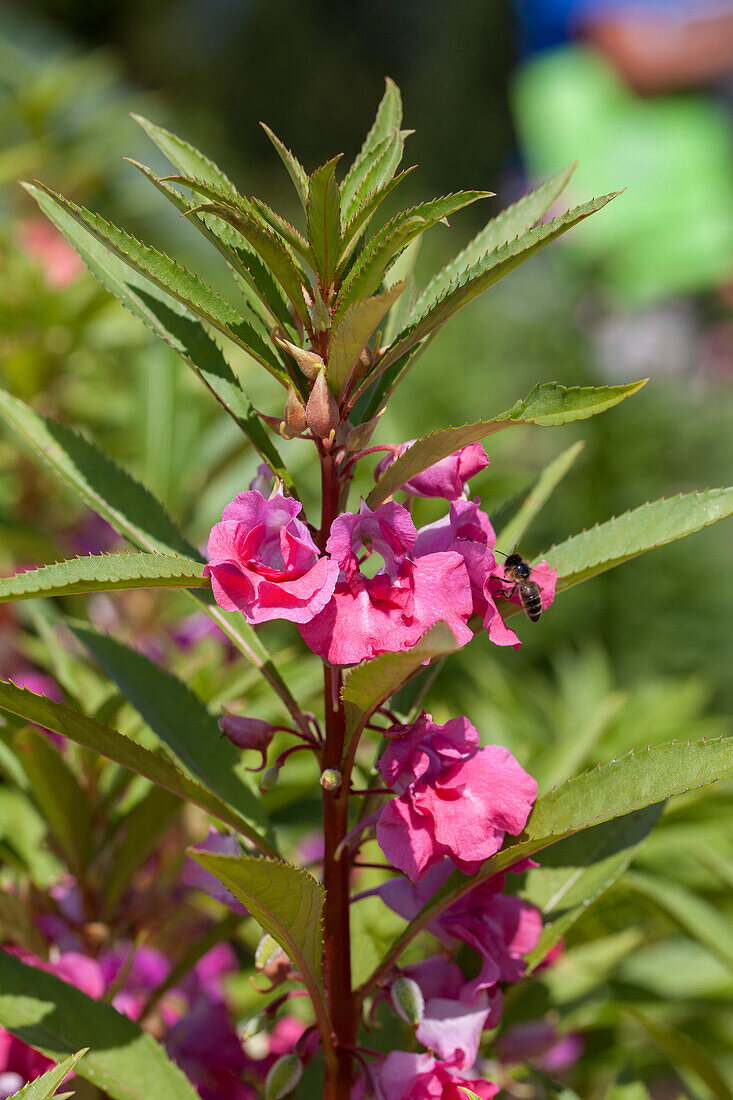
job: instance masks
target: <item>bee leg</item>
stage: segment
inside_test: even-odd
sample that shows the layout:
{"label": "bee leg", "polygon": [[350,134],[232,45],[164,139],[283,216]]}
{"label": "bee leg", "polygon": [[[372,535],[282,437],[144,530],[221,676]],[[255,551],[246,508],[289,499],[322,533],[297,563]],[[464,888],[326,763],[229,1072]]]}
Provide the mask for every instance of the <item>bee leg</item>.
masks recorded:
{"label": "bee leg", "polygon": [[512,582],[503,577],[501,577],[494,575],[490,575],[489,579],[495,579],[505,584],[512,584],[511,592],[507,593],[502,593],[502,596],[507,599],[511,599],[515,592],[518,586],[516,582]]}

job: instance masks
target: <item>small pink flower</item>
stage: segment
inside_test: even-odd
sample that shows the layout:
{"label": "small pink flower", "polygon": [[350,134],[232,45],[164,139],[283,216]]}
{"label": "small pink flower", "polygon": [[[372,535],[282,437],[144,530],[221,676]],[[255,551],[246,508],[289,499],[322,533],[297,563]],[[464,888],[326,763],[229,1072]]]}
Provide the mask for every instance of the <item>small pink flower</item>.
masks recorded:
{"label": "small pink flower", "polygon": [[[440,620],[447,622],[459,645],[465,644],[473,635],[466,625],[472,609],[469,578],[462,557],[455,553],[430,553],[420,556],[413,554],[417,533],[409,513],[397,503],[388,503],[373,511],[363,503],[358,514],[344,513],[334,520],[326,549],[339,572],[339,579],[330,603],[320,614],[300,627],[300,632],[309,648],[333,665],[354,664],[386,652],[399,652],[412,648],[427,630]],[[384,567],[371,577],[361,571],[361,565],[373,552],[382,558]]]}
{"label": "small pink flower", "polygon": [[431,1055],[393,1051],[384,1059],[377,1076],[378,1097],[382,1100],[466,1100],[465,1094],[459,1090],[461,1086],[470,1089],[484,1100],[491,1100],[499,1090],[498,1086],[487,1081],[467,1079],[438,1061]]}
{"label": "small pink flower", "polygon": [[[489,459],[480,443],[474,443],[464,447],[429,467],[400,486],[401,491],[413,496],[456,500],[462,496],[465,483],[489,465]],[[379,463],[375,471],[375,477],[379,478],[397,458],[404,454],[416,441],[412,440],[401,445],[393,455],[389,455]]]}
{"label": "small pink flower", "polygon": [[386,783],[402,793],[384,807],[377,825],[377,840],[387,859],[415,883],[448,856],[466,875],[476,873],[483,862],[500,849],[505,834],[518,835],[524,827],[537,793],[536,781],[522,769],[508,749],[498,746],[478,748],[478,733],[464,717],[442,726],[436,726],[426,714],[404,733],[404,743],[395,737],[378,765]]}
{"label": "small pink flower", "polygon": [[213,527],[208,542],[209,563],[203,573],[211,577],[214,596],[218,604],[228,611],[240,610],[248,623],[255,624],[282,617],[297,623],[306,623],[321,612],[332,596],[338,575],[338,566],[326,557],[321,557],[306,525],[295,518],[303,506],[298,502],[279,493],[267,501],[257,490],[248,490],[239,494],[223,511],[222,521]]}
{"label": "small pink flower", "polygon": [[32,219],[21,223],[18,234],[20,246],[30,258],[38,262],[42,267],[47,285],[54,289],[62,289],[73,283],[83,270],[83,262],[75,251],[54,227],[42,220]]}

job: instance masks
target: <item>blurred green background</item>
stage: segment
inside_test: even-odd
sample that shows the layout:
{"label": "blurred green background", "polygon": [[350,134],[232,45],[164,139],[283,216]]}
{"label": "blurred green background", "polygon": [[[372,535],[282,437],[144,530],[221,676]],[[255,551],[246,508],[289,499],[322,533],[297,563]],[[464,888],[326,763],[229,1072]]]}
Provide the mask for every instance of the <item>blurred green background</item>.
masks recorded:
{"label": "blurred green background", "polygon": [[[581,159],[568,202],[625,186],[628,190],[592,221],[598,228],[545,251],[462,312],[419,362],[380,430],[380,439],[399,440],[504,409],[541,379],[581,385],[652,377],[643,391],[608,414],[558,431],[522,429],[490,440],[490,466],[472,485],[499,528],[510,516],[546,463],[578,439],[586,446],[519,549],[529,558],[569,535],[651,499],[730,481],[733,361],[730,109],[718,73],[642,91],[589,34],[533,35],[532,4],[504,0],[299,2],[292,0],[126,0],[115,5],[69,0],[28,0],[0,6],[0,381],[13,392],[86,431],[153,490],[198,542],[255,472],[256,460],[184,367],[79,268],[40,221],[16,179],[36,177],[190,263],[215,284],[224,279],[193,232],[121,157],[166,168],[127,113],[135,110],[187,137],[222,164],[244,193],[254,191],[286,215],[297,216],[286,177],[257,121],[265,120],[311,170],[338,151],[355,155],[389,74],[401,86],[410,136],[405,163],[420,165],[404,186],[400,206],[463,188],[488,188],[498,197],[430,231],[417,261],[419,284],[462,246],[486,218],[573,157]],[[505,742],[549,784],[585,766],[651,742],[723,733],[732,700],[733,587],[729,582],[729,532],[723,524],[566,592],[536,626],[524,623],[520,653],[497,650],[479,638],[448,665],[428,697],[437,719],[467,712],[488,740]],[[637,955],[627,929],[650,920],[648,903],[615,894],[576,931],[575,951],[599,934],[604,948],[572,995],[553,997],[566,1026],[593,1031],[587,1085],[624,1064],[630,1022],[605,1019],[602,1001],[613,981],[619,999],[671,1005],[669,1021],[701,1038],[733,1070],[730,968],[668,914],[652,927],[656,953]],[[71,503],[2,436],[0,440],[0,568],[56,559],[98,539]],[[720,913],[730,910],[733,854],[729,792],[679,802],[644,857],[650,868],[707,897]],[[258,407],[279,416],[281,397],[255,363],[236,362]],[[154,609],[133,600],[118,602],[139,630],[174,613],[155,598]],[[695,853],[715,840],[720,861],[711,869]],[[295,662],[295,686],[307,686],[310,665]],[[296,640],[287,628],[267,627],[276,642]],[[618,1027],[619,1043],[611,1048],[602,1027]],[[293,464],[302,466],[308,451],[293,443]],[[432,518],[428,504],[419,501],[418,520]],[[288,813],[287,785],[277,794]]]}

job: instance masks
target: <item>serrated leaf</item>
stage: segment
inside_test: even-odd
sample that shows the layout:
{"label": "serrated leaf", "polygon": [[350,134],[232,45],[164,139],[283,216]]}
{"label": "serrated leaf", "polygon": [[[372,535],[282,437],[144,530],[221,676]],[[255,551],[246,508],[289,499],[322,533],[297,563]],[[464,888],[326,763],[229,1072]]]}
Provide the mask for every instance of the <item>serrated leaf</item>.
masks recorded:
{"label": "serrated leaf", "polygon": [[195,314],[110,252],[91,232],[45,192],[28,185],[26,189],[34,197],[41,209],[57,226],[103,286],[120,300],[122,304],[179,353],[238,424],[274,472],[288,484],[291,480],[274,445],[221,351]]}
{"label": "serrated leaf", "polygon": [[410,242],[438,222],[468,205],[488,196],[489,192],[467,191],[439,198],[419,205],[397,215],[369,240],[343,283],[336,300],[334,314],[337,319],[356,301],[368,296],[378,289],[390,265]]}
{"label": "serrated leaf", "polygon": [[439,622],[427,631],[412,650],[400,653],[386,653],[355,668],[346,676],[341,694],[346,712],[347,728],[350,735],[360,728],[377,707],[393,695],[411,674],[432,658],[441,656],[456,650],[456,640],[446,623]]}
{"label": "serrated leaf", "polygon": [[558,590],[563,590],[650,550],[681,539],[733,514],[733,487],[694,492],[649,503],[572,537],[562,544],[553,547],[542,556],[548,560],[550,567],[558,569]]}
{"label": "serrated leaf", "polygon": [[733,943],[731,939],[729,922],[725,916],[721,915],[717,908],[682,885],[662,876],[636,872],[627,876],[624,883],[625,887],[646,898],[670,917],[686,932],[724,962],[733,974]]}
{"label": "serrated leaf", "polygon": [[381,143],[400,127],[402,120],[402,103],[399,88],[388,76],[385,81],[385,91],[379,104],[374,122],[366,137],[361,149],[350,168],[341,186],[342,195],[345,206],[351,204],[353,198],[373,162],[374,155]]}
{"label": "serrated leaf", "polygon": [[295,227],[263,201],[255,196],[251,196],[250,201],[251,205],[276,233],[280,235],[285,241],[303,260],[312,265],[313,261],[313,255],[309,244],[305,237]]}
{"label": "serrated leaf", "polygon": [[64,1081],[67,1076],[72,1072],[79,1061],[87,1052],[88,1048],[83,1048],[40,1076],[29,1082],[11,1096],[8,1100],[47,1100],[56,1095],[56,1090]]}
{"label": "serrated leaf", "polygon": [[559,455],[546,467],[514,516],[496,535],[496,546],[513,548],[518,545],[532,521],[550,497],[559,483],[566,475],[584,448],[586,444],[581,439]]}
{"label": "serrated leaf", "polygon": [[598,825],[559,842],[546,850],[541,866],[528,871],[521,895],[524,900],[536,906],[543,913],[544,925],[537,947],[526,957],[530,971],[543,960],[550,949],[561,940],[587,909],[612,886],[627,869],[639,846],[658,820],[663,808],[663,802],[652,806]]}
{"label": "serrated leaf", "polygon": [[269,333],[274,318],[285,327],[292,325],[284,295],[264,262],[232,225],[210,214],[202,213],[198,202],[184,196],[170,181],[177,181],[192,189],[206,186],[200,181],[181,176],[159,178],[146,166],[130,158],[125,159],[145,176],[156,188],[222,255],[233,274],[252,312],[250,319],[261,339],[269,340]]}
{"label": "serrated leaf", "polygon": [[17,957],[0,951],[0,1025],[24,1042],[58,1062],[86,1046],[89,1050],[76,1065],[76,1072],[114,1100],[146,1100],[155,1095],[171,1100],[197,1100],[198,1094],[183,1073],[168,1057],[162,1046],[130,1019],[103,1002],[93,1000],[80,990],[55,976],[21,962]]}
{"label": "serrated leaf", "polygon": [[379,365],[379,372],[386,370],[410,349],[441,326],[454,314],[524,262],[582,220],[603,208],[618,193],[614,193],[590,201],[547,223],[530,230],[516,239],[490,252],[463,273],[456,284],[447,289],[437,301],[399,333]]}
{"label": "serrated leaf", "polygon": [[183,558],[159,554],[125,553],[114,553],[75,558],[0,579],[0,602],[33,599],[43,596],[56,596],[140,588],[164,587],[169,588],[207,588],[210,580],[202,576],[202,563]]}
{"label": "serrated leaf", "polygon": [[310,287],[309,280],[279,236],[271,230],[267,224],[254,215],[234,206],[226,206],[220,203],[203,204],[193,208],[192,213],[206,213],[222,219],[234,227],[255,250],[278,281],[299,317],[306,325],[309,319],[302,288]]}
{"label": "serrated leaf", "polygon": [[221,856],[193,849],[189,853],[194,860],[211,873],[245,906],[261,927],[275,939],[298,968],[312,998],[316,1012],[325,1014],[321,974],[322,952],[322,921],[325,893],[323,886],[307,871],[280,861],[242,856]]}
{"label": "serrated leaf", "polygon": [[384,316],[407,286],[403,280],[377,296],[360,300],[349,307],[339,321],[330,331],[329,341],[327,375],[330,387],[336,395],[340,394],[349,380],[354,364]]}
{"label": "serrated leaf", "polygon": [[252,325],[234,305],[226,300],[199,277],[165,254],[146,244],[99,216],[77,205],[40,183],[31,185],[43,191],[71,217],[84,227],[116,257],[226,336],[261,364],[283,384],[287,385],[287,379],[270,346],[264,342]]}
{"label": "serrated leaf", "polygon": [[636,752],[570,779],[537,800],[522,835],[484,863],[480,872],[471,877],[455,871],[431,901],[406,928],[370,981],[375,981],[384,974],[415,935],[446,908],[480,883],[504,871],[521,860],[586,829],[659,803],[672,796],[733,776],[733,737],[711,741],[683,742],[673,741]]}
{"label": "serrated leaf", "polygon": [[259,123],[273,144],[288,172],[304,209],[306,209],[308,189],[308,179],[307,174],[301,164],[295,156],[264,122]]}
{"label": "serrated leaf", "polygon": [[343,189],[347,187],[346,179],[342,186],[343,223],[350,223],[360,208],[368,203],[371,198],[390,183],[403,156],[405,134],[396,127],[373,150],[368,160],[364,161],[357,172],[347,178],[348,182],[347,194]]}
{"label": "serrated leaf", "polygon": [[430,309],[433,304],[474,265],[491,252],[528,232],[549,210],[565,188],[576,166],[572,164],[499,213],[470,241],[460,253],[433,277],[416,301],[410,320],[418,317]]}
{"label": "serrated leaf", "polygon": [[260,797],[256,796],[241,767],[241,755],[232,742],[222,736],[217,722],[200,699],[178,678],[154,664],[151,660],[110,637],[74,624],[72,632],[162,742],[200,782],[229,805],[258,833],[269,834],[270,825]]}
{"label": "serrated leaf", "polygon": [[188,142],[169,131],[159,126],[142,116],[133,113],[131,117],[143,128],[151,139],[173,165],[188,176],[193,176],[218,187],[233,197],[237,195],[236,187],[224,172],[209,158]]}
{"label": "serrated leaf", "polygon": [[0,708],[27,721],[51,730],[115,762],[183,799],[200,807],[247,837],[263,852],[274,855],[275,851],[266,839],[260,835],[228,804],[182,772],[162,755],[149,751],[118,731],[72,708],[0,680]]}
{"label": "serrated leaf", "polygon": [[92,853],[92,830],[93,820],[92,807],[88,796],[82,788],[72,770],[57,750],[40,731],[29,728],[18,732],[13,739],[14,747],[29,781],[32,794],[73,874],[81,877],[87,867]]}
{"label": "serrated leaf", "polygon": [[9,426],[20,435],[26,445],[95,511],[109,522],[122,534],[145,550],[204,562],[196,549],[183,538],[162,506],[152,494],[88,441],[67,426],[41,415],[7,392],[0,390],[0,414]]}
{"label": "serrated leaf", "polygon": [[331,285],[341,249],[341,202],[339,188],[335,178],[335,169],[340,159],[339,155],[317,169],[309,178],[308,184],[307,213],[308,238],[321,286],[324,291]]}
{"label": "serrated leaf", "polygon": [[512,408],[490,419],[459,427],[442,429],[418,440],[388,468],[367,498],[368,507],[375,508],[402,485],[427,468],[461,448],[512,426],[531,423],[542,426],[555,426],[588,418],[611,408],[639,390],[647,380],[618,386],[566,388],[557,383],[542,383],[535,386],[526,398],[516,402]]}
{"label": "serrated leaf", "polygon": [[351,220],[344,228],[341,255],[339,259],[339,273],[341,272],[379,206],[384,200],[410,173],[414,171],[416,166],[411,166],[392,178],[389,182],[366,198],[353,210]]}
{"label": "serrated leaf", "polygon": [[652,1018],[647,1014],[633,1007],[626,1007],[625,1011],[639,1022],[665,1053],[676,1067],[692,1070],[710,1089],[717,1100],[733,1100],[733,1093],[720,1071],[704,1047],[679,1030]]}

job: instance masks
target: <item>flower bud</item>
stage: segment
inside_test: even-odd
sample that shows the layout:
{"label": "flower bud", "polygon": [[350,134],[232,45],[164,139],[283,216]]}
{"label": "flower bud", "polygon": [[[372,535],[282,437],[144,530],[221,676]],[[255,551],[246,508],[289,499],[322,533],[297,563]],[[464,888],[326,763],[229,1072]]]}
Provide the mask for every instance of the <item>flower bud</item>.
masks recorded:
{"label": "flower bud", "polygon": [[368,344],[362,351],[358,357],[354,366],[352,374],[352,378],[354,382],[358,382],[367,376],[374,366],[376,359],[374,351]]}
{"label": "flower bud", "polygon": [[323,789],[329,791],[334,791],[340,789],[342,782],[342,773],[337,769],[334,768],[324,769],[320,776],[320,784]]}
{"label": "flower bud", "polygon": [[292,438],[303,433],[307,426],[306,421],[305,408],[300,398],[293,388],[289,386],[282,422],[280,428],[280,434],[285,438]]}
{"label": "flower bud", "polygon": [[338,407],[327,383],[325,370],[319,371],[312,389],[306,408],[306,418],[308,425],[316,437],[322,440],[327,440],[329,436],[338,426],[340,418]]}
{"label": "flower bud", "polygon": [[312,298],[304,289],[303,293],[310,320],[314,330],[317,332],[322,332],[327,330],[331,322],[330,314],[318,289],[313,287],[313,294]]}
{"label": "flower bud", "polygon": [[355,452],[360,450],[367,446],[380,420],[380,416],[375,416],[369,420],[352,428],[348,433],[345,440],[346,451]]}
{"label": "flower bud", "polygon": [[404,1020],[413,1027],[417,1027],[422,1021],[425,1007],[423,994],[417,982],[410,978],[402,975],[393,982],[390,991],[391,1000],[395,1012]]}
{"label": "flower bud", "polygon": [[219,727],[223,734],[240,749],[256,751],[261,754],[261,763],[258,768],[249,770],[261,770],[265,767],[267,750],[274,736],[275,728],[269,723],[263,720],[225,713],[219,720]]}
{"label": "flower bud", "polygon": [[273,764],[264,770],[260,784],[260,791],[265,794],[274,787],[279,777],[280,769],[277,765]]}
{"label": "flower bud", "polygon": [[265,1024],[265,1020],[260,1014],[249,1019],[242,1021],[237,1024],[236,1031],[238,1037],[242,1043],[247,1042],[255,1036],[261,1033]]}
{"label": "flower bud", "polygon": [[255,968],[271,980],[274,986],[281,984],[291,976],[292,970],[290,959],[272,936],[265,934],[259,942],[255,952]]}
{"label": "flower bud", "polygon": [[265,1086],[265,1100],[280,1100],[293,1092],[302,1078],[303,1070],[301,1060],[294,1054],[288,1054],[280,1057],[273,1065],[267,1075]]}
{"label": "flower bud", "polygon": [[275,329],[272,333],[272,341],[280,348],[288,352],[296,362],[304,375],[311,380],[315,379],[320,370],[324,367],[324,362],[321,356],[315,353],[299,347],[280,335],[280,329]]}

